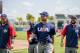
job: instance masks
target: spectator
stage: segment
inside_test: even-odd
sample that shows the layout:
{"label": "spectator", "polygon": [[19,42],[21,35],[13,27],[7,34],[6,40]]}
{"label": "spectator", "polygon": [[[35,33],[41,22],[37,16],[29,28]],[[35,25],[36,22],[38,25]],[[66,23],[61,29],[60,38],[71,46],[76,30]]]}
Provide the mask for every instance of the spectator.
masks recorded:
{"label": "spectator", "polygon": [[65,53],[77,53],[78,43],[78,38],[80,35],[80,30],[78,25],[76,24],[77,18],[73,16],[69,17],[71,18],[70,24],[68,24],[66,25],[61,33],[62,38],[61,39],[61,46],[63,46],[63,40],[66,34],[66,40],[65,49]]}
{"label": "spectator", "polygon": [[13,44],[13,40],[16,35],[16,33],[13,26],[9,24],[9,22],[6,14],[1,14],[1,18],[2,24],[0,28],[1,32],[0,33],[0,53],[11,53],[11,49]]}

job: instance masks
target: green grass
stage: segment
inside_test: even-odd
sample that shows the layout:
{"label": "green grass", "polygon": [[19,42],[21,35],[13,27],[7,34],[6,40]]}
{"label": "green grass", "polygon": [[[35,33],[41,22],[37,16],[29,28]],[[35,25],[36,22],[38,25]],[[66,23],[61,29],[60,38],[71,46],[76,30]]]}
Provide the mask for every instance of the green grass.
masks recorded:
{"label": "green grass", "polygon": [[63,53],[65,51],[63,49],[65,48],[60,47],[60,38],[58,37],[53,37],[55,38],[54,43],[54,45],[55,53]]}
{"label": "green grass", "polygon": [[[60,37],[55,37],[54,47],[55,51],[55,53],[64,53],[64,47],[60,47]],[[17,36],[16,39],[22,40],[20,39],[25,40],[26,40],[26,32],[17,32]],[[17,50],[17,52],[14,51],[14,53],[28,53],[27,50],[28,49],[24,49],[20,50]],[[78,53],[80,53],[80,47],[78,50]],[[80,40],[79,42],[79,47],[80,45]]]}
{"label": "green grass", "polygon": [[[55,37],[54,47],[55,51],[55,53],[64,53],[64,47],[60,47],[60,37]],[[80,53],[80,47],[78,50],[78,53]],[[79,42],[79,47],[80,45],[80,40]]]}
{"label": "green grass", "polygon": [[27,48],[19,50],[14,50],[13,53],[28,53],[28,52]]}
{"label": "green grass", "polygon": [[26,32],[18,31],[16,32],[17,36],[16,39],[19,40],[26,40],[27,36],[26,37]]}

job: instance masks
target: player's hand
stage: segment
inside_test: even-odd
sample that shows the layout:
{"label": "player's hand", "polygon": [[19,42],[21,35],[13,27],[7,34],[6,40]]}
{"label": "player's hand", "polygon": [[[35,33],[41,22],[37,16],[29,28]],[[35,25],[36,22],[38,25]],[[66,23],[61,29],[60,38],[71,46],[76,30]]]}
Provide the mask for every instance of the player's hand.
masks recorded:
{"label": "player's hand", "polygon": [[78,38],[79,40],[80,42],[80,34]]}
{"label": "player's hand", "polygon": [[13,50],[14,47],[12,43],[10,48],[7,49]]}
{"label": "player's hand", "polygon": [[14,47],[13,43],[12,45],[11,43],[11,49],[15,48]]}
{"label": "player's hand", "polygon": [[32,38],[30,36],[29,41],[30,42],[32,42]]}
{"label": "player's hand", "polygon": [[78,50],[79,46],[79,45],[76,46]]}
{"label": "player's hand", "polygon": [[54,48],[52,52],[53,53],[54,53]]}

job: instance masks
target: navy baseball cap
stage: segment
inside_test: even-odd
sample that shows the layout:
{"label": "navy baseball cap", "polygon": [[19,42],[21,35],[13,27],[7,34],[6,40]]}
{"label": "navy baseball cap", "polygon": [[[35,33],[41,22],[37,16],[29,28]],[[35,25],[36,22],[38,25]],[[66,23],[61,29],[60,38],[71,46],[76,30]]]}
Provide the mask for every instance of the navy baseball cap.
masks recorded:
{"label": "navy baseball cap", "polygon": [[76,17],[72,15],[73,16],[68,17],[71,19],[78,19]]}
{"label": "navy baseball cap", "polygon": [[40,13],[41,16],[49,16],[49,14],[48,13],[44,11],[45,12]]}
{"label": "navy baseball cap", "polygon": [[1,14],[1,17],[3,17],[7,18],[7,15],[5,14]]}

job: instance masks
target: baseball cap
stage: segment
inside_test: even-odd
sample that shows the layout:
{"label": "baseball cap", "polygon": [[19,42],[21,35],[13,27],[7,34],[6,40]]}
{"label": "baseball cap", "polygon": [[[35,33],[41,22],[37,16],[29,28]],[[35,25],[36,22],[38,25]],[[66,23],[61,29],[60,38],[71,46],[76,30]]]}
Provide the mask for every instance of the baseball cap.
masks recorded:
{"label": "baseball cap", "polygon": [[70,19],[78,19],[74,16],[70,16]]}
{"label": "baseball cap", "polygon": [[1,17],[7,18],[7,15],[5,14],[1,14]]}
{"label": "baseball cap", "polygon": [[48,16],[49,14],[45,11],[39,14],[42,16]]}

